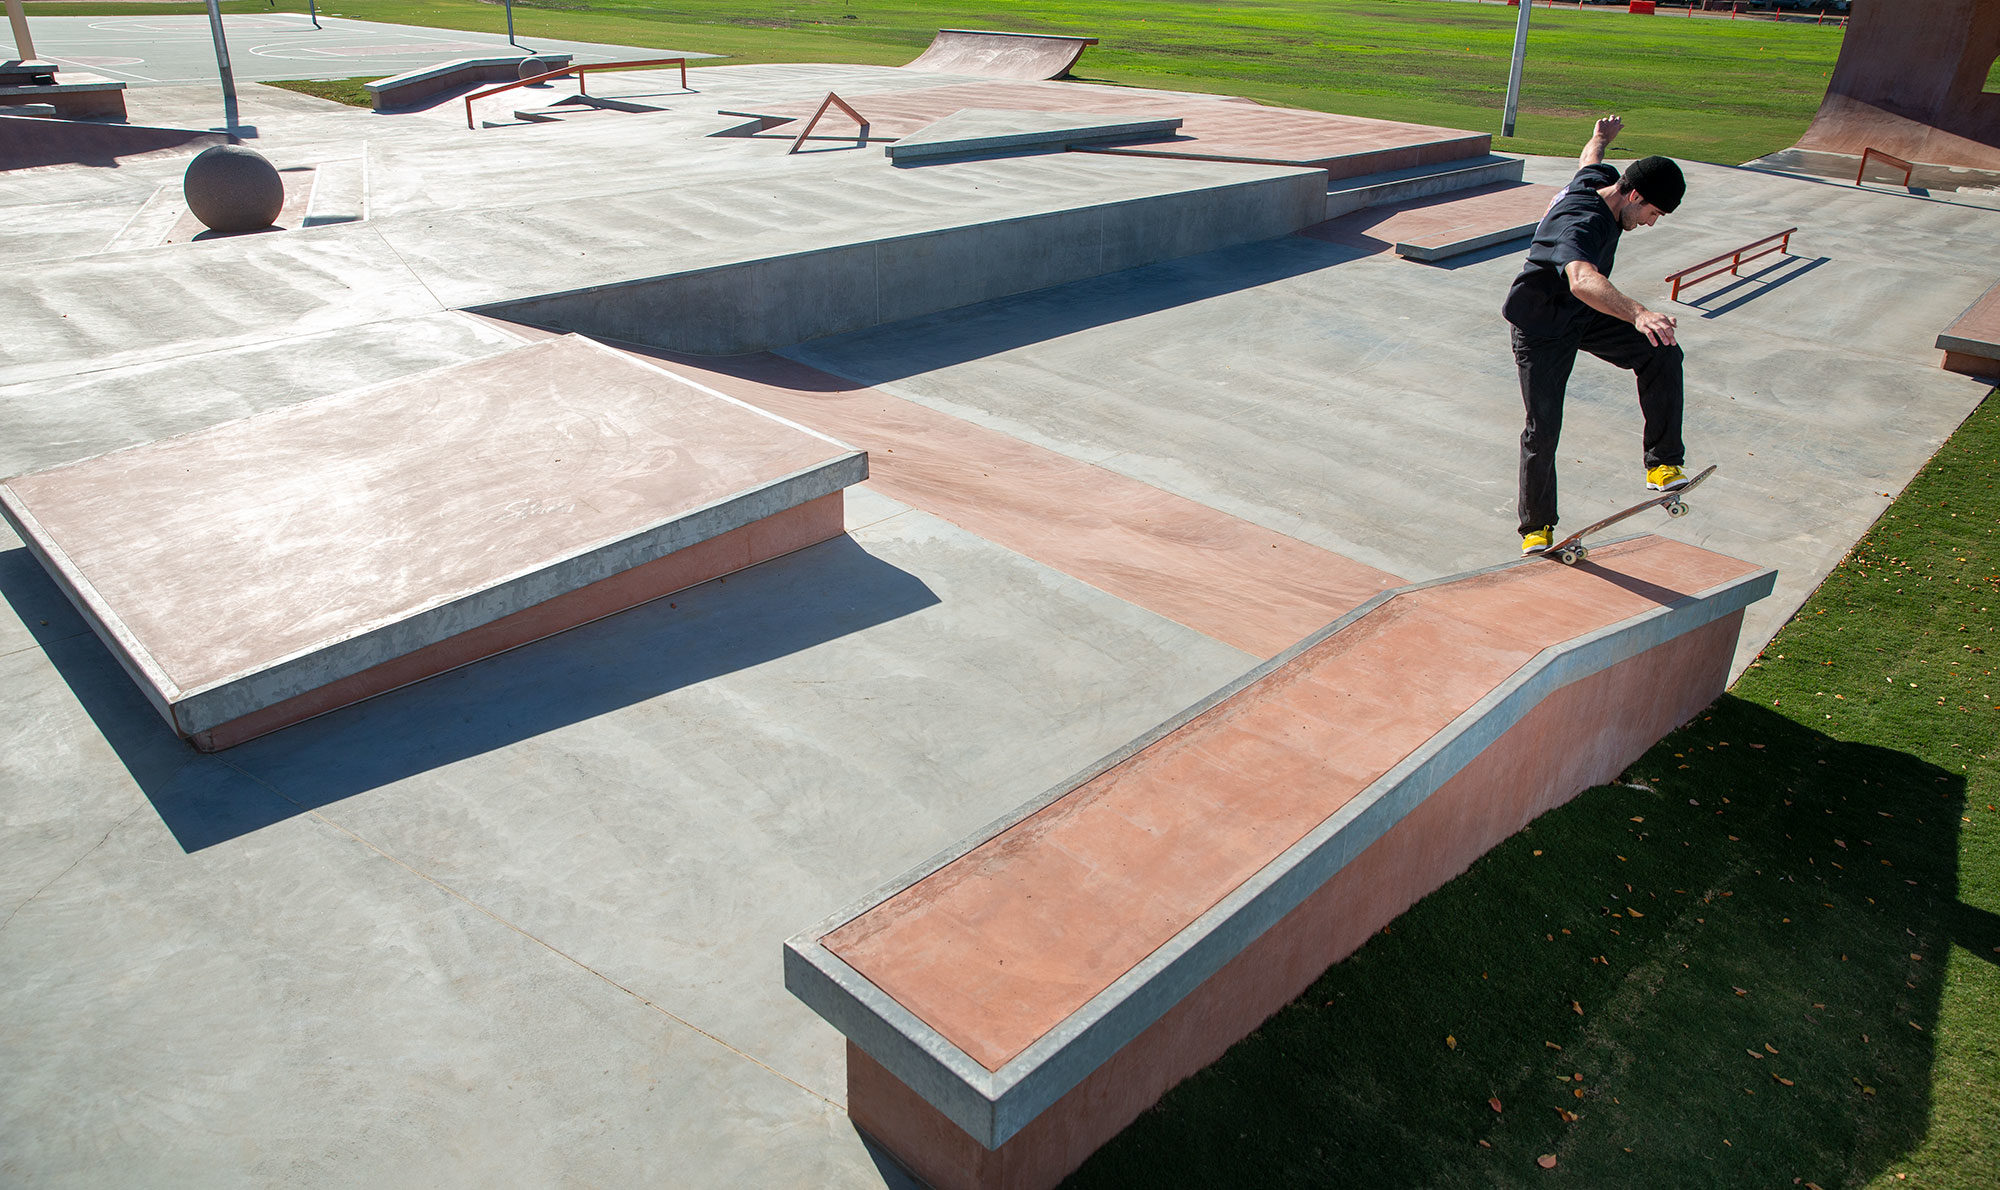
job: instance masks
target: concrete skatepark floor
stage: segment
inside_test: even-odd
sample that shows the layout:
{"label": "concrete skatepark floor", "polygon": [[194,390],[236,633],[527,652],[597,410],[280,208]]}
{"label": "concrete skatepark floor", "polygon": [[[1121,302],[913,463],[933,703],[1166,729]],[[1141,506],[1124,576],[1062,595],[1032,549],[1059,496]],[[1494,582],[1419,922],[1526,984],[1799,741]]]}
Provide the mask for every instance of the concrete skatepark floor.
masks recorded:
{"label": "concrete skatepark floor", "polygon": [[[184,748],[11,536],[0,547],[0,670],[14,695],[0,775],[0,929],[7,1175],[27,1181],[882,1185],[899,1179],[846,1124],[839,1037],[781,988],[781,941],[1239,675],[1261,658],[936,515],[863,485],[840,539],[209,757]],[[789,66],[702,69],[689,98],[666,73],[623,76],[606,93],[654,97],[665,113],[467,132],[456,109],[387,118],[247,85],[243,115],[280,168],[364,163],[366,219],[272,235],[135,248],[119,238],[186,164],[176,156],[0,173],[0,244],[26,283],[0,294],[0,321],[20,330],[0,373],[0,473],[12,475],[512,348],[517,336],[459,306],[604,280],[606,267],[678,263],[751,240],[772,253],[901,226],[923,214],[878,148],[783,156],[783,141],[712,138],[721,107],[969,81],[873,68]],[[1145,484],[1404,580],[1452,574],[1511,556],[1517,389],[1497,308],[1520,244],[1429,267],[1322,238],[1289,235],[796,345],[779,353],[838,378]],[[1681,214],[1624,242],[1616,279],[1659,304],[1665,273],[1795,224],[1792,254],[1684,293],[1692,462],[1721,466],[1690,518],[1637,526],[1780,570],[1778,595],[1750,611],[1740,668],[1990,387],[1937,369],[1933,336],[1990,285],[2000,211],[1752,171],[1694,165]],[[1637,415],[1628,377],[1586,360],[1573,383],[1562,461],[1570,523],[1637,499]],[[1033,212],[1108,187],[1154,185],[1155,171],[1265,169],[1218,163],[1060,162],[1023,156],[921,181],[997,212]],[[205,87],[134,89],[133,121],[205,128],[216,100]],[[1574,163],[1530,158],[1529,181],[1563,182]],[[201,529],[162,521],[193,550]]]}

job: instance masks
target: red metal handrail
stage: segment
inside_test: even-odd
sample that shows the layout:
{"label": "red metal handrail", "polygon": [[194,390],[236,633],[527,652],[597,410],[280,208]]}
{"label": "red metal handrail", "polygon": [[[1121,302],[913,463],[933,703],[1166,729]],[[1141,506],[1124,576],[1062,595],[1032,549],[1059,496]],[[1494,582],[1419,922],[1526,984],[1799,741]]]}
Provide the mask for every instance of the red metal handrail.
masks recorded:
{"label": "red metal handrail", "polygon": [[1904,186],[1909,188],[1913,174],[1913,165],[1909,162],[1872,147],[1865,147],[1856,175],[1855,184],[1860,186],[1871,155],[1888,163],[1893,167],[1904,170]]}
{"label": "red metal handrail", "polygon": [[585,72],[665,65],[679,65],[682,90],[693,91],[688,85],[686,61],[684,57],[663,59],[606,63],[575,64],[553,71],[525,78],[486,90],[469,94],[464,98],[468,128],[474,129],[472,105],[474,100],[489,97],[516,88],[571,74],[577,75],[580,93],[587,94]]}
{"label": "red metal handrail", "polygon": [[837,106],[859,125],[858,144],[865,146],[870,126],[869,122],[852,107],[833,92],[829,92],[826,98],[794,142],[787,155],[798,151],[819,121],[831,107]]}
{"label": "red metal handrail", "polygon": [[[1672,283],[1671,299],[1676,300],[1683,286],[1711,278],[1725,272],[1735,274],[1742,263],[1776,252],[1788,251],[1789,236],[1798,230],[1795,226],[1753,242],[1742,247],[1696,264],[1667,276],[1664,280]],[[1727,266],[1699,276],[1687,276],[1695,270],[1729,261]],[[1779,240],[1776,245],[1754,252],[1750,250]]]}

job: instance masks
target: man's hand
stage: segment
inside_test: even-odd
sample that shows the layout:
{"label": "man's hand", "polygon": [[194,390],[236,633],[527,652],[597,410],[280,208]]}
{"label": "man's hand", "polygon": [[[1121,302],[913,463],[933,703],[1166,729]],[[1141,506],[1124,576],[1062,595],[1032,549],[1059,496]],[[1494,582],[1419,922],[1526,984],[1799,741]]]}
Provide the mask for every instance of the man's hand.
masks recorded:
{"label": "man's hand", "polygon": [[1632,321],[1635,328],[1646,335],[1650,342],[1657,346],[1674,345],[1677,341],[1676,336],[1677,320],[1673,317],[1648,310],[1644,310]]}
{"label": "man's hand", "polygon": [[1598,164],[1602,162],[1606,150],[1622,129],[1622,119],[1613,113],[1597,120],[1591,137],[1587,142],[1579,157],[1580,167]]}

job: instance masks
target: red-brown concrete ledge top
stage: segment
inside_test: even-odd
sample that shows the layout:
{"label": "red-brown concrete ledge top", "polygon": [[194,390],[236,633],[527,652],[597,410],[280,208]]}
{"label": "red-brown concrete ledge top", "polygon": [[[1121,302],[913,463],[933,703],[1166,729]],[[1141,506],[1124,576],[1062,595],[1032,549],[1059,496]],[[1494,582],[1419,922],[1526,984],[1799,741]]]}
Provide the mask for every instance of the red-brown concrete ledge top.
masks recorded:
{"label": "red-brown concrete ledge top", "polygon": [[[1442,144],[1462,146],[1452,157],[1483,153],[1490,147],[1491,135],[1430,126],[1265,106],[1236,100],[1123,93],[1111,88],[1056,82],[994,82],[843,95],[869,122],[872,139],[902,138],[962,109],[998,109],[1084,113],[1124,117],[1180,117],[1182,134],[1166,144],[1094,147],[1092,151],[1149,155],[1157,153],[1283,164],[1311,165],[1350,155],[1419,150]],[[724,113],[803,121],[820,105],[805,102],[769,104],[756,110]],[[840,135],[822,126],[817,135]]]}
{"label": "red-brown concrete ledge top", "polygon": [[[526,606],[598,577],[591,568],[621,570],[865,478],[865,457],[830,439],[580,338],[570,336],[374,388],[337,395],[10,480],[0,490],[6,513],[129,661],[148,674],[167,703],[512,582]],[[500,601],[427,631],[447,636],[518,609]]]}
{"label": "red-brown concrete ledge top", "polygon": [[1186,927],[1548,647],[1558,645],[1755,572],[1755,566],[1672,541],[1646,538],[1593,551],[1590,567],[1533,562],[1397,596],[1168,735],[824,936],[829,951],[990,1072],[998,1070]]}
{"label": "red-brown concrete ledge top", "polygon": [[2000,360],[2000,282],[1996,284],[1953,322],[1937,339],[1936,346],[1940,349]]}

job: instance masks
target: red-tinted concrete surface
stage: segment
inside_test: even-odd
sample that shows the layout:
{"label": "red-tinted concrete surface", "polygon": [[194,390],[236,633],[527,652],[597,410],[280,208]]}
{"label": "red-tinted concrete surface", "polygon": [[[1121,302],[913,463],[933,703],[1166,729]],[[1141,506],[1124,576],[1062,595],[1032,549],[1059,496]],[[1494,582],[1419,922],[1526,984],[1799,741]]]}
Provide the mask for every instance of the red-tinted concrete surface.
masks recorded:
{"label": "red-tinted concrete surface", "polygon": [[1302,230],[1299,234],[1372,252],[1385,251],[1401,243],[1435,248],[1505,229],[1538,222],[1559,190],[1555,186],[1507,182],[1430,198],[1366,208]]}
{"label": "red-tinted concrete surface", "polygon": [[[665,527],[695,512],[854,456],[854,451],[580,338],[565,338],[384,386],[322,399],[8,481],[0,490],[8,512],[152,694],[178,730],[219,746],[839,533],[839,495],[802,508],[806,496],[733,516],[791,514],[767,528],[753,520],[684,535],[702,548],[634,559],[627,574],[582,578],[572,562]],[[265,701],[233,724],[190,723],[172,714],[188,698],[257,676],[531,575],[546,604],[446,624],[466,639],[427,638],[357,651],[366,661]]]}
{"label": "red-tinted concrete surface", "polygon": [[774,355],[697,359],[643,348],[629,348],[695,380],[868,452],[872,488],[1141,607],[1263,658],[1273,656],[1403,579],[1129,478]]}
{"label": "red-tinted concrete surface", "polygon": [[[1181,135],[1168,142],[1098,147],[1078,151],[1309,166],[1327,169],[1334,179],[1485,155],[1490,149],[1491,135],[1412,124],[1260,106],[1245,102],[1121,94],[1111,89],[1062,83],[998,82],[948,87],[841,95],[869,121],[872,139],[897,139],[965,108],[1078,112],[1122,118],[1182,118]],[[818,103],[769,105],[749,114],[800,122],[811,117]],[[797,135],[780,127],[774,135]],[[822,135],[840,136],[839,126]]]}
{"label": "red-tinted concrete surface", "polygon": [[[1213,1061],[1410,905],[1465,869],[1494,844],[1584,788],[1609,781],[1660,737],[1698,712],[1724,689],[1741,619],[1740,611],[1564,687],[1548,698],[1307,899],[1000,1147],[989,1151],[857,1047],[848,1045],[848,1111],[855,1123],[919,1176],[943,1190],[1019,1190],[1053,1186],[1175,1084]],[[1605,565],[1618,570],[1637,563],[1651,542],[1621,548]],[[1075,907],[1072,889],[1043,888],[1044,897]],[[1050,943],[1066,948],[1070,939],[1051,923]],[[1218,814],[1208,825],[1226,833],[1232,819]],[[1171,873],[1154,869],[1133,879],[1172,879]]]}
{"label": "red-tinted concrete surface", "polygon": [[2000,45],[2000,5],[1987,0],[1873,0],[1855,6],[1822,105],[1796,148],[1856,155],[1871,147],[1916,163],[2000,170],[2000,95],[1985,88]]}
{"label": "red-tinted concrete surface", "polygon": [[1990,377],[2000,373],[2000,284],[1996,284],[1941,333],[1936,344],[1945,353],[1942,365],[1944,369],[1980,377]]}
{"label": "red-tinted concrete surface", "polygon": [[1057,36],[973,30],[940,29],[929,47],[917,58],[906,64],[906,69],[949,74],[983,75],[1022,80],[1050,80],[1067,75],[1087,46],[1097,44],[1097,38]]}
{"label": "red-tinted concrete surface", "polygon": [[[1656,537],[1597,550],[1591,567],[1529,564],[1400,596],[1180,729],[825,937],[824,946],[977,1062],[996,1071],[1257,872],[1543,650],[1756,570],[1745,563]],[[1425,863],[1404,879],[1433,886],[1463,866],[1454,858],[1437,874]],[[1711,698],[1727,675],[1727,649],[1712,682],[1701,684]],[[1601,727],[1594,714],[1577,734],[1587,740]],[[1647,703],[1659,696],[1645,685],[1629,696]]]}

